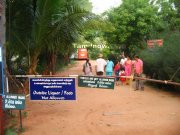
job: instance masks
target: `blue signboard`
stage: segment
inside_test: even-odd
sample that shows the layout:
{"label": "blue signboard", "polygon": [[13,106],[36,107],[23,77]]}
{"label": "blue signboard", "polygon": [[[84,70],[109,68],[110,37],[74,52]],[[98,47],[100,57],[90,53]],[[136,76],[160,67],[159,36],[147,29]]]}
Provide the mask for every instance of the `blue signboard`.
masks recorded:
{"label": "blue signboard", "polygon": [[30,83],[30,99],[33,100],[74,100],[76,99],[75,82],[75,78],[64,78],[52,77],[44,78],[46,77],[43,77],[39,78],[30,78],[29,85]]}
{"label": "blue signboard", "polygon": [[[0,47],[0,95],[3,95],[4,93],[4,79],[3,66],[3,62],[2,51],[2,47]],[[0,46],[1,46],[1,45],[0,44]]]}

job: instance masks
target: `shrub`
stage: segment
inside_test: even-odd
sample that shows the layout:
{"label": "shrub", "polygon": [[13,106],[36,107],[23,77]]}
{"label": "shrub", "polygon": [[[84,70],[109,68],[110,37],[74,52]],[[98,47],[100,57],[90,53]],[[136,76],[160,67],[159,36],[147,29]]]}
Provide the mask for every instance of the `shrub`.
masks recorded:
{"label": "shrub", "polygon": [[[170,80],[172,77],[172,81],[180,83],[180,52],[179,54],[180,46],[180,42],[179,38],[180,36],[180,32],[178,31],[174,31],[176,32],[170,32],[172,33],[168,36],[169,37],[164,39],[164,43],[163,47],[157,47],[149,49],[150,48],[148,48],[141,53],[140,56],[143,60],[144,62],[144,73],[150,76],[152,77],[150,78],[154,78],[162,80]],[[179,70],[173,78],[174,73],[178,70],[179,68]]]}

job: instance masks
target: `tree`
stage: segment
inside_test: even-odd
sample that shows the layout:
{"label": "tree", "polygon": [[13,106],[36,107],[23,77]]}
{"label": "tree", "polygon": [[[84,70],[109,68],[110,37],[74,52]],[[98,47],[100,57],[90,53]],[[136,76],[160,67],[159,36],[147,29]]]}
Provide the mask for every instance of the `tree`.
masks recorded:
{"label": "tree", "polygon": [[[26,74],[37,74],[36,70],[39,62],[43,62],[40,56],[46,56],[45,62],[46,64],[47,74],[51,71],[54,73],[56,59],[58,55],[64,56],[63,60],[66,60],[70,54],[71,48],[72,48],[72,44],[77,38],[82,25],[92,17],[92,15],[90,12],[83,9],[83,5],[79,6],[79,2],[75,4],[75,1],[71,0],[65,1],[67,0],[32,0],[34,1],[26,0],[21,1],[17,0],[10,0],[6,3],[8,4],[6,11],[7,25],[8,23],[7,34],[7,44],[6,42],[8,52],[7,55],[7,60],[8,66],[16,62],[17,66],[13,66],[13,68],[18,70],[19,68],[23,68],[22,71],[26,70]],[[27,90],[29,85],[28,80],[24,83]],[[18,66],[25,62],[26,68]],[[16,57],[15,61],[12,61],[12,57]],[[91,8],[86,5],[86,8]],[[17,72],[12,72],[15,74]],[[19,63],[17,63],[18,59]]]}
{"label": "tree", "polygon": [[[158,18],[156,24],[158,24],[154,27],[153,27],[151,32],[150,35],[151,38],[158,37],[165,39],[163,38],[168,38],[173,31],[175,31],[180,30],[180,20],[178,12],[179,12],[179,8],[176,0],[158,0],[153,2],[155,7],[158,8],[157,17]],[[164,33],[164,35],[161,34]]]}
{"label": "tree", "polygon": [[[28,67],[27,74],[36,74],[36,69],[38,61],[43,61],[39,60],[39,56],[43,54],[48,56],[46,60],[47,60],[47,70],[53,70],[54,68],[56,55],[59,53],[63,55],[67,58],[72,47],[72,43],[76,40],[79,34],[78,30],[79,31],[81,27],[91,16],[90,12],[85,10],[86,9],[91,10],[92,7],[90,3],[86,0],[75,1],[71,0],[65,1],[67,0],[35,0],[31,1],[23,0],[22,1],[14,0],[12,1],[10,0],[6,3],[8,4],[6,17],[8,26],[7,31],[7,35],[8,39],[7,43],[8,55],[8,62],[11,62],[10,58],[14,55],[17,55],[20,62],[22,58],[26,57],[28,61]],[[85,4],[85,9],[82,8]]]}
{"label": "tree", "polygon": [[105,37],[106,37],[109,43],[115,46],[120,46],[122,51],[126,51],[124,52],[132,55],[136,53],[140,49],[138,48],[143,48],[144,41],[145,43],[148,38],[148,35],[150,31],[155,24],[157,18],[156,15],[157,8],[155,8],[150,4],[148,0],[123,0],[123,4],[118,7],[111,10],[107,13],[108,19],[114,26],[115,30],[112,32],[105,33]]}
{"label": "tree", "polygon": [[[179,66],[180,60],[180,56],[178,52],[180,48],[179,43],[180,45],[180,39],[179,41],[180,33],[180,27],[179,16],[178,11],[179,13],[179,8],[176,0],[157,0],[159,1],[154,1],[154,6],[155,6],[159,9],[157,13],[158,18],[156,27],[153,27],[152,31],[150,33],[150,38],[155,39],[153,38],[158,38],[163,39],[163,47],[157,47],[150,49],[146,49],[141,52],[141,58],[143,58],[144,62],[144,73],[151,76],[153,78],[163,80],[169,80],[177,82],[180,82],[179,77],[180,79],[180,73],[178,69],[179,69],[180,65]],[[171,89],[176,88],[175,86],[171,86]]]}
{"label": "tree", "polygon": [[[32,43],[32,35],[33,15],[33,11],[31,7],[32,4],[31,1],[23,0],[20,1],[16,0],[8,0],[6,3],[7,7],[6,5],[6,56],[7,68],[10,73],[10,74],[14,74],[18,73],[17,70],[20,69],[22,70],[22,67],[26,70],[30,63],[30,50]],[[18,67],[16,67],[14,66],[15,62],[20,66]],[[24,62],[24,57],[26,57],[26,61],[28,62]],[[12,58],[17,58],[13,61],[12,62]]]}

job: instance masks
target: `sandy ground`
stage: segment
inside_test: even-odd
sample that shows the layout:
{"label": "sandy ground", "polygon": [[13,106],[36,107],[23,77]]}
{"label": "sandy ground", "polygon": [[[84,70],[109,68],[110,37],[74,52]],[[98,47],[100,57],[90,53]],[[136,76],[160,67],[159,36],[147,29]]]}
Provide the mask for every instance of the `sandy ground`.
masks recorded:
{"label": "sandy ground", "polygon": [[[115,89],[113,90],[108,89],[84,88],[76,86],[77,94],[77,101],[30,101],[28,98],[26,106],[27,118],[23,118],[23,126],[25,129],[24,135],[180,135],[180,95],[167,92],[147,86],[145,87],[145,91],[135,91],[129,86],[123,86],[115,86]],[[82,74],[82,67],[83,61],[79,61],[79,62],[69,69],[65,71],[57,74],[63,75]]]}

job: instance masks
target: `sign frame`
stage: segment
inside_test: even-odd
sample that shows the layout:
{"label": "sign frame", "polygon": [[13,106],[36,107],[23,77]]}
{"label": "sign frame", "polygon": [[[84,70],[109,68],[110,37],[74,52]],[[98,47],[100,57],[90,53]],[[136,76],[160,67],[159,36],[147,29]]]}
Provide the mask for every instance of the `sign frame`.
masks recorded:
{"label": "sign frame", "polygon": [[156,39],[152,40],[147,40],[147,47],[150,48],[154,48],[156,46],[154,45],[161,47],[163,46],[163,39]]}
{"label": "sign frame", "polygon": [[115,79],[116,78],[112,77],[94,76],[78,76],[78,86],[81,87],[87,87],[94,88],[109,89],[113,89],[114,91]]}
{"label": "sign frame", "polygon": [[[26,100],[26,96],[23,94],[4,94],[3,97],[3,110],[9,110],[7,109],[12,110],[24,110],[25,108]],[[6,107],[6,104],[10,104],[8,106],[10,107]],[[15,108],[12,108],[11,104],[12,105],[13,104]],[[17,99],[15,99],[15,96],[17,96]],[[23,103],[20,103],[21,102]]]}
{"label": "sign frame", "polygon": [[44,100],[76,100],[76,82],[74,77],[30,77],[29,79],[29,83],[30,99],[31,101]]}

